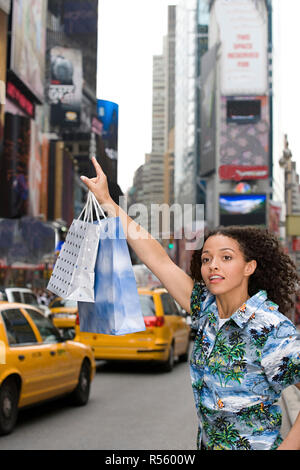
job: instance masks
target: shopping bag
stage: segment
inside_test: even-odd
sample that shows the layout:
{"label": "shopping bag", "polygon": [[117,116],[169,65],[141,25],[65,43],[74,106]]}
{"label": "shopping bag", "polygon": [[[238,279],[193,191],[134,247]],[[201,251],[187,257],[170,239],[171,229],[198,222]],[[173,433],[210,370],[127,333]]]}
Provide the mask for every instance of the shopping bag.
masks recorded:
{"label": "shopping bag", "polygon": [[123,335],[146,330],[142,312],[137,287],[126,240],[124,234],[120,217],[101,220],[101,232],[95,269],[95,303],[85,302],[78,302],[78,306],[80,329],[82,332],[86,332],[113,335]]}
{"label": "shopping bag", "polygon": [[[91,192],[89,192],[86,204],[78,219],[74,219],[71,225],[66,238],[54,267],[54,269],[48,284],[47,289],[57,295],[65,299],[77,301],[81,300],[85,301],[94,302],[94,271],[100,235],[100,212],[105,217],[104,213]],[[97,222],[93,222],[93,209],[96,211]]]}

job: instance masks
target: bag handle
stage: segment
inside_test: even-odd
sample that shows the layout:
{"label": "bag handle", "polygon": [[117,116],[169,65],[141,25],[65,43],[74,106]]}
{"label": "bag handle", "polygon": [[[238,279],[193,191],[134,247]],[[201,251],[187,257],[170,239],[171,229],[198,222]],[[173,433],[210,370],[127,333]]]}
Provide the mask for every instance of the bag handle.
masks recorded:
{"label": "bag handle", "polygon": [[102,208],[97,199],[93,193],[91,193],[91,198],[93,205],[95,209],[96,215],[98,216],[99,209],[102,215],[105,219],[107,218]]}
{"label": "bag handle", "polygon": [[79,221],[82,217],[84,215],[83,221],[86,222],[93,222],[93,207],[94,207],[97,219],[100,224],[99,210],[105,219],[107,218],[102,208],[94,195],[91,191],[88,191],[88,194],[87,201],[83,209],[78,218]]}
{"label": "bag handle", "polygon": [[84,214],[83,221],[84,222],[86,222],[93,221],[92,212],[92,205],[91,199],[90,192],[89,190],[86,203],[83,209],[78,218],[78,220],[80,220]]}

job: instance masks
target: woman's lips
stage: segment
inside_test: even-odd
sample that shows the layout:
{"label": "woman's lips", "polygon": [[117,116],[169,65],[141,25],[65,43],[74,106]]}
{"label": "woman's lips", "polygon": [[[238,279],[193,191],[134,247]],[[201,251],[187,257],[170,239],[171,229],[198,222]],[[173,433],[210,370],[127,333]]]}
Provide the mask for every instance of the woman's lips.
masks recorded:
{"label": "woman's lips", "polygon": [[221,277],[217,276],[219,277],[211,277],[210,276],[209,281],[211,284],[215,284],[219,283],[224,280],[224,278],[220,276]]}

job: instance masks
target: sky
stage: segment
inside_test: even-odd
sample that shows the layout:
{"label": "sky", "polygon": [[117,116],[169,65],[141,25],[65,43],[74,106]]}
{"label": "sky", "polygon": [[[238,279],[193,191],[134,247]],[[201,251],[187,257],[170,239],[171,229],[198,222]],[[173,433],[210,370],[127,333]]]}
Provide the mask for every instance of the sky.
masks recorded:
{"label": "sky", "polygon": [[[97,97],[119,103],[119,147],[118,182],[124,193],[131,187],[135,170],[145,162],[145,154],[151,152],[152,122],[152,55],[162,54],[163,44],[163,36],[167,34],[167,5],[177,4],[177,0],[100,0],[99,5],[98,83]],[[288,133],[288,139],[298,171],[300,173],[300,128],[299,124],[300,98],[299,88],[300,74],[300,61],[297,44],[297,31],[300,26],[300,0],[273,0],[274,20],[273,40],[274,44],[274,160],[277,161],[281,155],[284,133]]]}

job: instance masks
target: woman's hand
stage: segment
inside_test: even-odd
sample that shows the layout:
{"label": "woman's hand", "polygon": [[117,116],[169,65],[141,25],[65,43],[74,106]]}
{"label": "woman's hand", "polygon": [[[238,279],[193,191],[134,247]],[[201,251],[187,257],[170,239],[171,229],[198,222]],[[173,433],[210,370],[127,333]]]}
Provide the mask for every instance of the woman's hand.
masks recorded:
{"label": "woman's hand", "polygon": [[96,177],[90,179],[84,176],[81,176],[81,180],[85,183],[88,188],[95,196],[98,201],[100,205],[107,205],[111,204],[112,200],[109,191],[108,187],[107,178],[101,167],[97,161],[95,157],[93,157],[92,162],[96,171]]}

